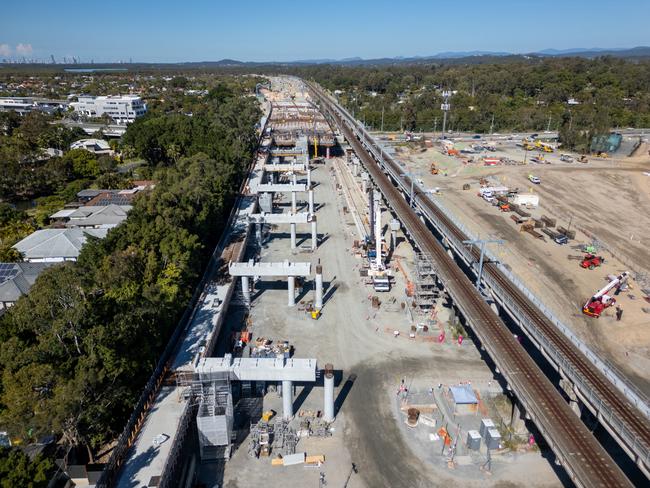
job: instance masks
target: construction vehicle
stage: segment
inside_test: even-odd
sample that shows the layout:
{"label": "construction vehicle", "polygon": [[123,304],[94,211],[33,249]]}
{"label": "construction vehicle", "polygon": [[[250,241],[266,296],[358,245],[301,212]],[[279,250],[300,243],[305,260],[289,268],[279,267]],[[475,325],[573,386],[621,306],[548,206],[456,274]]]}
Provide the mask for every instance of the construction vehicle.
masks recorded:
{"label": "construction vehicle", "polygon": [[614,289],[614,296],[618,294],[629,278],[629,272],[625,271],[614,279],[590,298],[583,306],[583,314],[593,317],[598,318],[606,308],[610,307],[616,303],[616,299],[608,293]]}
{"label": "construction vehicle", "polygon": [[430,168],[430,172],[432,175],[436,175],[439,174],[439,171],[437,167],[436,168],[436,164],[432,162]]}
{"label": "construction vehicle", "polygon": [[500,201],[498,207],[500,211],[505,212],[509,212],[511,211],[510,204],[506,201]]}
{"label": "construction vehicle", "polygon": [[588,163],[588,160],[586,156],[584,155],[582,155],[578,157],[577,161],[581,163]]}
{"label": "construction vehicle", "polygon": [[552,153],[553,152],[553,148],[546,144],[545,144],[538,140],[536,140],[534,144],[536,148],[540,150],[548,153]]}
{"label": "construction vehicle", "polygon": [[311,317],[313,320],[317,320],[319,319],[321,315],[321,311],[316,309],[315,309],[310,312]]}
{"label": "construction vehicle", "polygon": [[580,264],[581,268],[592,270],[600,266],[605,262],[605,257],[599,256],[592,254],[586,254],[583,258]]}

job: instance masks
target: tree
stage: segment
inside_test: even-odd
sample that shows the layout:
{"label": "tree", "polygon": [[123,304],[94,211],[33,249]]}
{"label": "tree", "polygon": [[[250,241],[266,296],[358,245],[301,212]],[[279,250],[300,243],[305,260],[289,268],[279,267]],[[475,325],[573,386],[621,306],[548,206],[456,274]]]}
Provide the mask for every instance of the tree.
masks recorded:
{"label": "tree", "polygon": [[10,448],[2,447],[0,450],[0,487],[5,488],[13,488],[17,487],[32,488],[46,488],[50,479],[54,473],[55,469],[55,465],[52,459],[40,455],[36,456],[34,460],[30,461],[29,457],[17,448]]}
{"label": "tree", "polygon": [[63,158],[65,162],[70,162],[75,176],[80,178],[95,177],[100,174],[100,167],[96,157],[94,154],[84,149],[74,149],[67,152]]}

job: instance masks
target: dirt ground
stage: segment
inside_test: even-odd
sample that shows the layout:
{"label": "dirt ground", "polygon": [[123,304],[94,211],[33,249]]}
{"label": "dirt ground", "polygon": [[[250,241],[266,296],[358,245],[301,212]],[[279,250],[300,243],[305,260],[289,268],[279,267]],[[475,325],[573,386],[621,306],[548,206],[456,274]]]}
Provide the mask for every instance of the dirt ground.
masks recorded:
{"label": "dirt ground", "polygon": [[[308,469],[302,466],[271,467],[269,459],[252,459],[247,455],[245,444],[236,451],[220,476],[224,487],[235,488],[242,486],[317,486],[320,472],[324,473],[328,486],[406,488],[440,486],[519,486],[523,484],[542,487],[562,485],[551,465],[538,451],[516,457],[506,456],[494,465],[491,476],[481,472],[475,464],[455,471],[430,460],[430,452],[421,452],[400,429],[405,417],[394,411],[395,393],[402,379],[419,381],[430,385],[470,380],[476,385],[493,383],[492,373],[470,341],[459,346],[449,338],[443,343],[408,338],[410,320],[400,306],[406,284],[402,271],[396,271],[396,283],[390,293],[381,294],[380,310],[372,308],[369,297],[375,294],[359,275],[360,260],[352,250],[352,242],[359,238],[343,192],[335,186],[339,183],[331,160],[313,170],[312,177],[317,184],[315,197],[321,243],[315,254],[301,249],[292,253],[282,229],[275,229],[261,254],[262,261],[288,260],[322,262],[325,282],[325,304],[321,318],[314,322],[299,306],[286,308],[286,284],[281,280],[276,283],[260,283],[254,296],[250,319],[253,335],[288,340],[295,346],[295,357],[316,357],[320,366],[330,361],[342,373],[335,389],[336,409],[335,433],[331,438],[301,440],[297,449],[311,454],[324,454],[327,462],[318,469]],[[293,410],[322,408],[322,387],[318,386],[297,391]],[[412,270],[414,257],[412,249],[401,239],[396,251],[406,272]],[[265,407],[281,412],[281,400],[271,393],[265,398]],[[313,292],[308,288],[300,297],[301,302],[311,302]],[[203,472],[202,480],[215,480],[209,468]],[[304,235],[299,228],[298,240],[300,248]],[[445,313],[440,311],[439,319],[445,322]],[[391,217],[384,211],[385,224]],[[393,330],[401,331],[395,338]],[[476,417],[476,429],[481,417]]]}
{"label": "dirt ground", "polygon": [[[460,158],[443,155],[437,148],[422,149],[405,145],[397,148],[396,157],[418,175],[425,188],[440,188],[440,193],[433,197],[454,214],[475,234],[503,239],[505,244],[491,249],[553,312],[593,349],[612,362],[646,393],[650,393],[650,313],[650,299],[641,289],[650,289],[650,176],[643,174],[650,171],[650,157],[645,155],[616,159],[589,158],[589,163],[562,163],[556,153],[546,157],[550,164],[502,165],[487,167],[480,162],[464,164]],[[540,208],[529,210],[535,218],[544,215],[557,219],[557,224],[577,231],[576,239],[565,246],[556,245],[548,236],[544,242],[520,231],[508,213],[503,213],[477,196],[480,178],[488,178],[491,184],[519,188],[520,193],[537,193],[540,198]],[[620,273],[625,270],[632,272],[631,291],[620,295],[618,302],[624,311],[622,321],[616,322],[612,307],[598,320],[581,314],[581,307],[590,296],[607,283],[607,275]],[[598,254],[606,258],[605,265],[594,270],[582,269],[577,260],[570,260],[569,256],[582,256],[582,246],[596,242],[599,247]],[[517,161],[524,160],[524,151],[509,142],[497,146],[496,152],[484,154],[491,156],[505,156]],[[532,185],[527,178],[529,174],[541,177],[541,185]],[[441,171],[439,175],[430,175],[429,168],[433,161]],[[465,183],[472,185],[470,190],[461,190]]]}

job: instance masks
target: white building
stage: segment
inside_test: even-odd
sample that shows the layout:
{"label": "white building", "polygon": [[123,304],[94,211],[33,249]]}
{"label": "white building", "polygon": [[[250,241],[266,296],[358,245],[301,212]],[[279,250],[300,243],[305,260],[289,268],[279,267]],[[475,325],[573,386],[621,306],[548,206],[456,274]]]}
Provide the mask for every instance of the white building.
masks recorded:
{"label": "white building", "polygon": [[69,149],[83,149],[96,154],[107,154],[112,155],[113,153],[110,146],[106,141],[99,139],[82,139],[72,143]]}
{"label": "white building", "polygon": [[31,111],[35,106],[34,100],[30,98],[20,97],[0,97],[0,109],[9,111],[10,110],[16,111],[21,115]]}
{"label": "white building", "polygon": [[117,123],[129,123],[146,113],[147,109],[146,105],[138,95],[101,96],[97,97],[80,95],[77,102],[70,103],[76,113],[89,117],[101,117],[106,114]]}

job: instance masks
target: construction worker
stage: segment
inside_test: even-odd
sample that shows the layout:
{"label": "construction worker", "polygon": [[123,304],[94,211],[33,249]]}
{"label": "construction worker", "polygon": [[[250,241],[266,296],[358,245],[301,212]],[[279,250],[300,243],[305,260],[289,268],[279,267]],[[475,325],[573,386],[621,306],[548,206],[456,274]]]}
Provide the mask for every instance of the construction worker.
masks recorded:
{"label": "construction worker", "polygon": [[617,306],[616,309],[616,320],[619,321],[621,320],[623,313],[623,309],[619,306]]}

